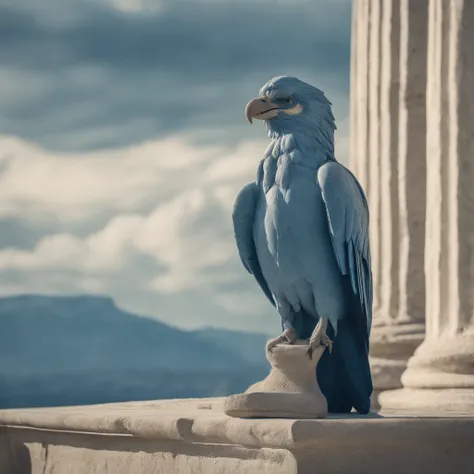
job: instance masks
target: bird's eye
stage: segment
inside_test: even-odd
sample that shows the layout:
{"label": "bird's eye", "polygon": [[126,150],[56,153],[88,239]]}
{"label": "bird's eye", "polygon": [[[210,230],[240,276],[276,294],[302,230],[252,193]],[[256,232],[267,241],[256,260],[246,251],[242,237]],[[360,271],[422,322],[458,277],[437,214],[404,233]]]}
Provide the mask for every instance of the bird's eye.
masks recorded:
{"label": "bird's eye", "polygon": [[274,103],[281,104],[291,104],[293,103],[293,99],[290,97],[281,97],[283,98],[278,98],[273,100]]}

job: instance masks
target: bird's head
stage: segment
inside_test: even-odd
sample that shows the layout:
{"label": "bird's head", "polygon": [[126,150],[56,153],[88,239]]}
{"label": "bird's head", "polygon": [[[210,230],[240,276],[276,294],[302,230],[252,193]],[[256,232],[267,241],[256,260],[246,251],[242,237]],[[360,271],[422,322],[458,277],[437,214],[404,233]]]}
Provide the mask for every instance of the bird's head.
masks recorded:
{"label": "bird's head", "polygon": [[258,97],[250,101],[247,105],[245,113],[247,119],[251,124],[253,119],[264,120],[270,136],[277,136],[283,134],[298,132],[311,134],[322,128],[333,133],[335,129],[334,118],[329,101],[321,90],[294,77],[286,76],[280,76],[272,79],[262,87]]}

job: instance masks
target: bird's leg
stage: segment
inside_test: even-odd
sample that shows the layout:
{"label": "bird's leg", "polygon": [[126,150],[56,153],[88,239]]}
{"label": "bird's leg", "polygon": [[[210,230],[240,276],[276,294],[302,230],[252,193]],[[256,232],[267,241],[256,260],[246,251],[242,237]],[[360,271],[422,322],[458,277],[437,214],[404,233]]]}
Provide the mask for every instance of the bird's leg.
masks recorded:
{"label": "bird's leg", "polygon": [[286,328],[280,336],[274,339],[270,340],[267,344],[267,350],[271,353],[274,348],[279,344],[283,343],[292,344],[296,341],[296,331],[292,328]]}
{"label": "bird's leg", "polygon": [[328,325],[328,318],[321,317],[316,326],[309,340],[309,347],[307,352],[311,360],[313,353],[317,347],[321,345],[327,347],[330,353],[332,352],[333,341],[327,336],[326,332]]}

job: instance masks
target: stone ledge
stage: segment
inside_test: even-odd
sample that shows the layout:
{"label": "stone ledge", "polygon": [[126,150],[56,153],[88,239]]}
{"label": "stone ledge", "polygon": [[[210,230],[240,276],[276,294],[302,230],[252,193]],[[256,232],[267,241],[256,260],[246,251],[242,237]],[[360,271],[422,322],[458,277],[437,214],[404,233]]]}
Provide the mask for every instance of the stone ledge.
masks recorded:
{"label": "stone ledge", "polygon": [[19,462],[30,463],[31,470],[5,471],[17,474],[24,472],[113,473],[167,473],[250,473],[254,472],[326,474],[341,472],[356,473],[443,472],[469,473],[474,465],[474,451],[470,448],[474,426],[474,415],[457,416],[453,414],[440,417],[428,413],[405,416],[395,413],[367,416],[351,415],[315,420],[269,419],[239,419],[226,416],[222,410],[224,398],[123,403],[90,406],[12,410],[0,411],[3,466],[17,466]]}

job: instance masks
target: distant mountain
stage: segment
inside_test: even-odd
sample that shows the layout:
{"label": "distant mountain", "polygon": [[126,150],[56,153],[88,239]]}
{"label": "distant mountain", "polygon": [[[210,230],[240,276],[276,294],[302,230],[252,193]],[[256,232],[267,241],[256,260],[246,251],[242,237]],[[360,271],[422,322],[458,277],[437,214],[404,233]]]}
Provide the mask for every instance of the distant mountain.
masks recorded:
{"label": "distant mountain", "polygon": [[264,362],[265,358],[265,347],[266,343],[270,338],[266,335],[255,333],[241,332],[212,327],[207,327],[193,332],[199,340],[212,343],[224,350],[228,351],[241,358],[245,361],[252,364],[260,364]]}
{"label": "distant mountain", "polygon": [[169,326],[155,319],[136,315],[119,309],[110,298],[91,296],[59,297],[26,295],[13,297],[0,298],[0,406],[30,406],[93,403],[121,400],[133,400],[153,398],[222,395],[242,390],[268,372],[268,365],[264,356],[265,335],[230,331],[212,328],[193,331],[184,331]]}

